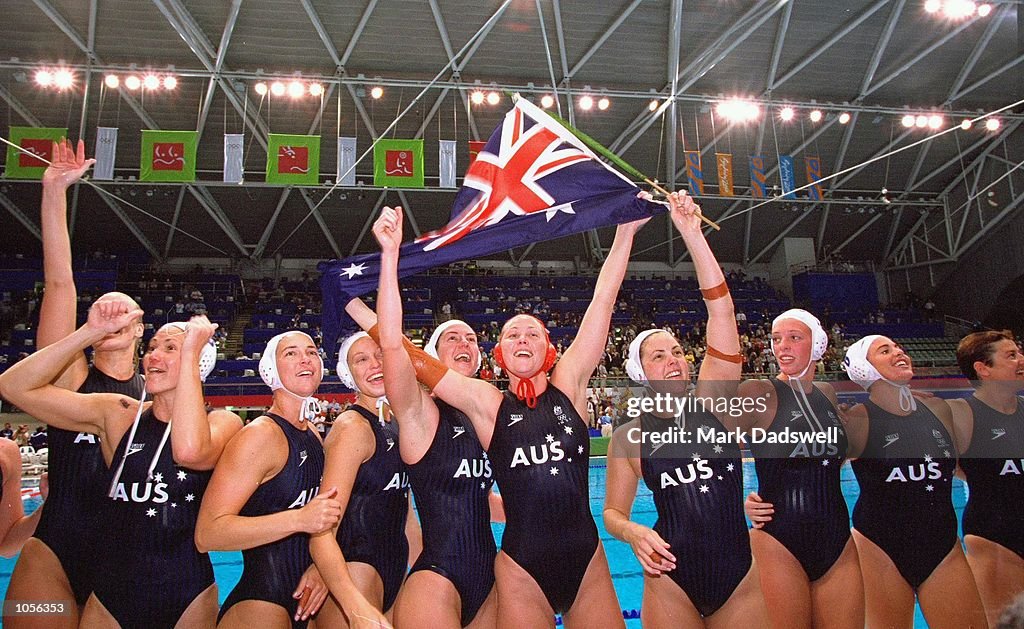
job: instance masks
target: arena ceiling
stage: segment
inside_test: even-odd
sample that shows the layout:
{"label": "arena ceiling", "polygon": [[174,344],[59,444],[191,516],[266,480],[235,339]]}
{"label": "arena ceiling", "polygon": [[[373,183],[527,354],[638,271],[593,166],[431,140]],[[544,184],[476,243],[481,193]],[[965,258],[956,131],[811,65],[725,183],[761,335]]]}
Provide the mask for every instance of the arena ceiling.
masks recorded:
{"label": "arena ceiling", "polygon": [[[7,139],[10,126],[60,126],[94,144],[97,126],[118,126],[117,181],[102,185],[123,203],[81,185],[73,200],[74,247],[79,250],[145,250],[155,257],[331,258],[374,249],[368,223],[382,203],[413,208],[413,229],[424,232],[447,223],[454,193],[436,188],[438,138],[460,141],[459,171],[466,169],[465,140],[486,138],[510,104],[471,106],[466,99],[472,89],[516,91],[535,100],[557,86],[562,115],[654,179],[686,184],[683,150],[702,150],[707,181],[714,184],[714,153],[733,153],[738,199],[720,198],[714,185],[701,200],[707,215],[726,219],[711,241],[723,262],[765,263],[785,236],[813,237],[820,252],[895,268],[954,260],[1015,215],[1024,196],[1022,107],[1000,112],[1001,128],[946,132],[901,126],[902,115],[940,112],[946,129],[1022,99],[1023,55],[1020,0],[992,2],[989,15],[950,19],[926,12],[923,0],[310,0],[5,0],[0,28],[0,133]],[[359,155],[415,101],[386,135],[426,139],[426,191],[383,191],[372,186],[372,156],[358,163],[356,188],[329,187],[291,188],[262,184],[267,132],[322,134],[321,182],[335,179],[335,135],[357,136]],[[851,169],[826,183],[825,201],[773,201],[749,211],[747,156],[765,154],[775,182],[776,155],[793,154],[801,185],[803,156],[820,155],[826,174]],[[138,184],[140,129],[199,129],[198,182],[191,185]],[[39,252],[39,184],[0,180],[3,251]],[[506,253],[510,260],[599,259],[613,236],[609,229]],[[675,263],[684,259],[684,247],[661,218],[638,235],[635,259]],[[174,92],[135,92],[103,86],[104,74],[172,70],[180,80]],[[324,98],[261,98],[254,90],[256,81],[297,76],[326,86]],[[224,133],[245,133],[245,185],[221,184]],[[762,106],[758,121],[731,125],[711,113],[716,103],[731,95],[754,99]],[[40,89],[32,79],[35,69],[60,65],[75,69],[77,84],[64,92]],[[607,95],[612,105],[605,111],[579,109],[578,97]],[[786,104],[796,107],[796,119],[783,123],[776,114]],[[816,107],[825,114],[817,124],[806,117]],[[370,98],[373,85],[385,88],[382,99]],[[669,103],[651,113],[651,99]],[[911,144],[898,154],[865,162]]]}

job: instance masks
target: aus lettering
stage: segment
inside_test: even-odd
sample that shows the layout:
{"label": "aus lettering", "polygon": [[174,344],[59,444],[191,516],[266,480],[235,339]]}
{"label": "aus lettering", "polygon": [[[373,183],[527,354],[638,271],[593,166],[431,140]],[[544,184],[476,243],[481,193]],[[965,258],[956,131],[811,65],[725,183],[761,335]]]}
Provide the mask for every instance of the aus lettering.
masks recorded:
{"label": "aus lettering", "polygon": [[516,449],[509,467],[514,468],[521,465],[528,466],[532,464],[542,464],[548,462],[556,462],[561,460],[565,457],[560,441],[556,441],[549,443],[544,443],[539,446],[529,446],[529,448],[520,447]]}
{"label": "aus lettering", "polygon": [[83,432],[79,432],[75,437],[74,444],[78,444],[83,442],[96,445],[99,441],[99,438],[95,435],[88,433]]}
{"label": "aus lettering", "polygon": [[685,469],[677,467],[671,472],[663,472],[661,475],[661,488],[676,487],[682,484],[688,484],[698,480],[707,480],[713,476],[713,471],[708,461],[703,459],[694,463],[689,463]]}
{"label": "aus lettering", "polygon": [[491,478],[492,474],[491,466],[489,460],[473,459],[463,458],[452,478]]}
{"label": "aus lettering", "polygon": [[1014,475],[1022,475],[1024,468],[1024,459],[1020,459],[1019,461],[1012,459],[1006,459],[1000,474],[1002,476],[1013,474]]}
{"label": "aus lettering", "polygon": [[900,467],[894,467],[887,478],[885,482],[906,482],[926,480],[936,480],[942,478],[942,473],[939,463],[934,461],[926,464],[909,465],[904,468]]}
{"label": "aus lettering", "polygon": [[165,489],[169,486],[165,483],[145,483],[133,482],[127,489],[125,483],[118,483],[113,500],[118,501],[132,502],[139,503],[152,502],[156,504],[161,504],[168,501],[168,495]]}
{"label": "aus lettering", "polygon": [[319,491],[319,485],[300,492],[293,502],[288,507],[288,509],[299,508],[303,507],[317,495]]}
{"label": "aus lettering", "polygon": [[408,475],[405,473],[395,473],[389,483],[384,487],[383,491],[398,490],[403,490],[409,487]]}
{"label": "aus lettering", "polygon": [[805,444],[803,443],[796,446],[789,456],[791,458],[804,458],[828,456],[836,456],[838,453],[838,447],[833,443],[817,443]]}

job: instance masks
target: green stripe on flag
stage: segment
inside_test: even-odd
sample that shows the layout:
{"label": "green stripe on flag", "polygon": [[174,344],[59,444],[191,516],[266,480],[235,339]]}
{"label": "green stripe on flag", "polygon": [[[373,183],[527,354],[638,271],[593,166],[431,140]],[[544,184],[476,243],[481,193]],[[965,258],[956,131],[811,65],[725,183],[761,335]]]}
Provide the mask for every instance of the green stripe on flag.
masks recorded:
{"label": "green stripe on flag", "polygon": [[196,131],[143,130],[140,158],[140,181],[167,182],[190,182],[195,181],[196,158],[198,135]]}
{"label": "green stripe on flag", "polygon": [[59,141],[67,136],[67,128],[19,127],[11,127],[9,135],[12,143],[23,148],[27,153],[10,146],[7,147],[6,168],[5,174],[7,178],[18,179],[40,179],[48,165],[32,155],[36,155],[48,161],[52,159],[52,143]]}
{"label": "green stripe on flag", "polygon": [[268,141],[266,176],[266,183],[313,185],[319,184],[320,136],[279,134],[268,134]]}
{"label": "green stripe on flag", "polygon": [[374,185],[384,187],[413,188],[424,188],[424,144],[422,139],[411,140],[399,139],[381,139],[374,147]]}

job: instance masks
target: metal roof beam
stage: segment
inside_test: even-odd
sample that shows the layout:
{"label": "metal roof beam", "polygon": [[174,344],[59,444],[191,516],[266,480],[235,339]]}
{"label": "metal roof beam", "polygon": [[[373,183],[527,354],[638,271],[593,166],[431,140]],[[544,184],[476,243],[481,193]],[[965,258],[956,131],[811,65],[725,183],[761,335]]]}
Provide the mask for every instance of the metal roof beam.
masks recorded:
{"label": "metal roof beam", "polygon": [[[604,44],[608,39],[634,11],[644,0],[633,0],[627,7],[622,10],[612,23],[599,37],[595,42],[582,56],[563,78],[567,79],[571,79],[590,59]],[[670,32],[670,39],[672,35]]]}
{"label": "metal roof beam", "polygon": [[314,201],[310,198],[309,193],[306,189],[300,189],[300,192],[309,209],[332,250],[334,254],[335,258],[341,259],[342,255],[341,251],[336,242]]}
{"label": "metal roof beam", "polygon": [[186,191],[186,187],[180,187],[178,197],[176,201],[175,208],[166,240],[164,250],[164,260],[170,256],[170,252],[174,237],[177,231],[177,227]]}
{"label": "metal roof beam", "polygon": [[874,78],[881,60],[894,32],[896,26],[906,4],[906,0],[898,0],[891,11],[885,26],[874,51],[860,88],[859,93],[864,94],[869,88]]}
{"label": "metal roof beam", "polygon": [[369,0],[362,14],[354,32],[340,58],[340,64],[343,68],[347,64],[356,46],[364,31],[366,26],[376,7],[378,0]]}
{"label": "metal roof beam", "polygon": [[45,0],[33,0],[34,4],[83,52],[86,54],[90,61],[94,62],[98,62],[93,49],[77,32],[63,16],[50,4]]}
{"label": "metal roof beam", "polygon": [[292,190],[292,187],[287,187],[282,190],[274,211],[267,223],[261,236],[252,254],[252,258],[257,260],[261,258],[267,246],[270,236],[274,229],[285,204]]}
{"label": "metal roof beam", "polygon": [[40,227],[10,199],[4,194],[0,192],[0,204],[33,235],[39,240],[42,241],[42,235]]}
{"label": "metal roof beam", "polygon": [[1009,17],[1012,7],[1008,5],[997,11],[996,15],[992,17],[985,31],[966,60],[950,89],[946,101],[947,105],[951,103],[976,65],[992,38],[998,30],[1003,20]]}
{"label": "metal roof beam", "polygon": [[949,99],[950,102],[957,100],[1003,73],[1024,62],[1024,55],[1018,55],[1018,56],[961,90]]}
{"label": "metal roof beam", "polygon": [[38,127],[42,126],[40,121],[12,94],[3,83],[0,83],[0,96],[9,106],[17,114],[30,126],[34,127]]}

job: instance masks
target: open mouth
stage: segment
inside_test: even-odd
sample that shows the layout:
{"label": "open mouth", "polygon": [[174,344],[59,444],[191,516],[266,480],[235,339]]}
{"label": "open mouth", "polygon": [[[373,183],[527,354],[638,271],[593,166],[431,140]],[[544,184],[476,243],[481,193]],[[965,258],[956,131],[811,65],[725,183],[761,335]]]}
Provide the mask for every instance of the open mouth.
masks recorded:
{"label": "open mouth", "polygon": [[678,378],[682,377],[682,372],[679,370],[674,370],[665,374],[665,379],[669,379]]}
{"label": "open mouth", "polygon": [[894,366],[903,368],[909,366],[909,361],[901,358],[894,363]]}
{"label": "open mouth", "polygon": [[470,355],[467,353],[459,353],[454,356],[454,360],[457,362],[463,362],[470,363]]}
{"label": "open mouth", "polygon": [[367,382],[371,383],[375,383],[383,381],[383,374],[381,373],[377,373],[367,378]]}
{"label": "open mouth", "polygon": [[159,374],[164,373],[167,371],[166,370],[155,367],[151,367],[145,371],[148,374]]}
{"label": "open mouth", "polygon": [[515,358],[516,357],[525,357],[527,358],[532,357],[533,353],[527,350],[519,350],[514,353]]}
{"label": "open mouth", "polygon": [[303,370],[298,373],[297,376],[300,377],[310,376],[313,375],[313,372],[309,370]]}

